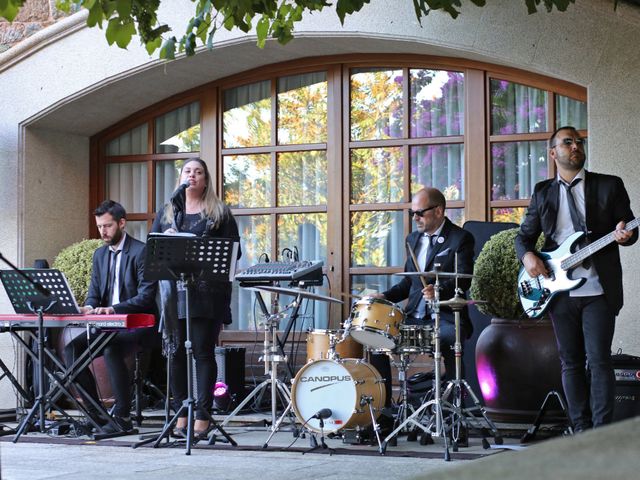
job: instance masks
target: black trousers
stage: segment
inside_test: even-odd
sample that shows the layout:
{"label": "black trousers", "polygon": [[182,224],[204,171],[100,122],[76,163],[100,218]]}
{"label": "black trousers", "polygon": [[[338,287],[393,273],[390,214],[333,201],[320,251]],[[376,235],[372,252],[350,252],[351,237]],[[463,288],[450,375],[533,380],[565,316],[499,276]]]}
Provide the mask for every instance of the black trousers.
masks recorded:
{"label": "black trousers", "polygon": [[[217,365],[215,359],[215,348],[221,328],[220,322],[210,318],[195,317],[191,319],[191,338],[193,354],[195,362],[196,400],[195,419],[206,420],[213,404],[213,389],[217,375]],[[171,374],[171,388],[173,396],[173,405],[175,410],[179,409],[183,402],[188,397],[187,378],[187,363],[185,346],[186,330],[186,321],[181,318],[177,332],[177,348],[170,362]],[[184,416],[188,416],[185,411]]]}
{"label": "black trousers", "polygon": [[604,295],[585,297],[572,297],[567,293],[561,293],[550,306],[549,312],[554,328],[562,369],[562,382],[567,401],[570,419],[577,430],[600,426],[612,422],[615,400],[615,375],[611,357],[611,348],[615,325],[615,316],[607,304]]}
{"label": "black trousers", "polygon": [[[143,328],[117,333],[100,353],[104,358],[115,399],[114,416],[125,417],[130,416],[133,372],[125,363],[125,359],[128,353],[151,348],[155,340],[159,340],[154,328]],[[88,341],[85,332],[70,340],[64,348],[63,353],[65,365],[69,366],[88,348],[90,343],[97,337],[97,333],[91,334]],[[78,373],[76,381],[96,402],[100,401],[95,381],[88,367]]]}

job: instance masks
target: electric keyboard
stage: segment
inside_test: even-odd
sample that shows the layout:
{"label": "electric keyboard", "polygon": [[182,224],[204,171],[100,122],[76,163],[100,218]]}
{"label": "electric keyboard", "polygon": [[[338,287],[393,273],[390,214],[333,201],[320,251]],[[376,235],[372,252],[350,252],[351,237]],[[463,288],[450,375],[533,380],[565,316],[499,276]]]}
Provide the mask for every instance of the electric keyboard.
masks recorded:
{"label": "electric keyboard", "polygon": [[279,281],[318,281],[322,282],[322,271],[323,261],[317,260],[312,261],[282,262],[273,262],[256,264],[248,268],[235,276],[235,279],[243,284],[250,284]]}
{"label": "electric keyboard", "polygon": [[[155,325],[155,319],[154,315],[148,314],[123,314],[101,315],[45,315],[43,317],[43,323],[44,327],[53,328],[61,328],[67,326],[74,326],[86,328],[87,326],[92,327],[108,329],[133,329],[138,328],[151,327]],[[0,314],[0,328],[36,328],[38,325],[38,316],[34,314]]]}

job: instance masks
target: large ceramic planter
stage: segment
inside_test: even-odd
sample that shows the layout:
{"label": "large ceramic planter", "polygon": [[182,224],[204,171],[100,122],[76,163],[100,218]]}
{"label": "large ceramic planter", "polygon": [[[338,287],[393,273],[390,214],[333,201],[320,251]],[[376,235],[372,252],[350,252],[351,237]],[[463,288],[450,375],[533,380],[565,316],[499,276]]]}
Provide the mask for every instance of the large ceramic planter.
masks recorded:
{"label": "large ceramic planter", "polygon": [[[476,369],[480,388],[488,415],[495,421],[521,423],[528,423],[534,420],[548,392],[552,390],[562,393],[561,370],[553,328],[550,320],[510,320],[493,318],[489,326],[485,328],[478,339],[476,350]],[[557,403],[553,401],[546,413],[546,419],[559,418],[562,414]]]}

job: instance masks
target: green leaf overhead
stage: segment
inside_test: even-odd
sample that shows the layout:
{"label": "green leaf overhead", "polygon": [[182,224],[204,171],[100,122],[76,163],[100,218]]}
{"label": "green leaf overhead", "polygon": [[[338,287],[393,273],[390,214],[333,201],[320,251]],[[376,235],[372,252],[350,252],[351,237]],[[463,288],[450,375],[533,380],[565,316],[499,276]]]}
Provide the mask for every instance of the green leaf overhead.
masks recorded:
{"label": "green leaf overhead", "polygon": [[[258,46],[262,48],[270,37],[283,45],[292,40],[296,23],[301,21],[304,14],[318,12],[328,8],[334,9],[342,24],[347,16],[358,14],[371,0],[191,0],[194,7],[193,15],[188,21],[183,34],[179,36],[171,32],[171,28],[158,20],[158,10],[162,0],[56,0],[56,7],[67,13],[83,8],[88,10],[87,26],[101,28],[106,21],[105,37],[110,45],[115,44],[122,48],[127,48],[133,37],[137,36],[150,55],[159,50],[159,58],[172,59],[178,51],[190,56],[195,54],[199,45],[213,48],[215,34],[222,27],[228,30],[238,29],[248,34],[254,27]],[[393,0],[412,2],[418,21],[433,11],[443,11],[455,19],[471,8],[460,0]],[[548,13],[553,10],[566,11],[576,0],[523,0],[529,14],[536,13],[541,5]],[[0,0],[0,17],[12,21],[24,4],[24,0]],[[471,4],[480,7],[486,5],[486,0],[471,0]],[[614,0],[614,9],[619,1]],[[522,0],[518,4],[522,7]]]}

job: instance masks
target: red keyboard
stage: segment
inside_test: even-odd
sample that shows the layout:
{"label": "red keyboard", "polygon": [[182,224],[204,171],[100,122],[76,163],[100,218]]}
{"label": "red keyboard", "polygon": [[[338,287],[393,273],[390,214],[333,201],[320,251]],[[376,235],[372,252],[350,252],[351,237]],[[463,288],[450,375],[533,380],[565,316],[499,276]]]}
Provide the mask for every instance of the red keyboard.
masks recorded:
{"label": "red keyboard", "polygon": [[[133,329],[138,328],[151,327],[155,325],[155,319],[154,315],[148,314],[124,314],[102,315],[47,315],[45,314],[43,318],[44,327],[55,328],[61,328],[67,326],[76,326],[86,328],[86,326],[109,329]],[[0,327],[9,328],[23,327],[30,328],[37,327],[38,323],[38,316],[34,314],[0,314]]]}

